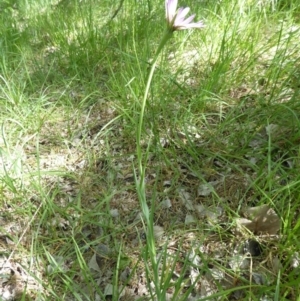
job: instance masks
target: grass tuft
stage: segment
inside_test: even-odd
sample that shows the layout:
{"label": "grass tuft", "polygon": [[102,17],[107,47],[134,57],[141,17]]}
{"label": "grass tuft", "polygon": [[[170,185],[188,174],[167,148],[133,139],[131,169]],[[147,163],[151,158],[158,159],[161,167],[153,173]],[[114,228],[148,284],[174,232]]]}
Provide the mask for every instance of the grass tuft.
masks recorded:
{"label": "grass tuft", "polygon": [[[202,31],[177,31],[159,56],[144,108],[142,102],[149,72],[165,29],[165,13],[162,1],[104,0],[67,1],[63,0],[14,1],[7,0],[0,4],[0,184],[0,246],[1,300],[214,300],[299,300],[299,143],[300,136],[299,99],[300,76],[299,69],[299,18],[300,6],[297,0],[260,0],[187,1],[178,5],[187,5],[206,26]],[[279,222],[281,227],[274,235],[271,228]],[[265,216],[251,216],[250,212],[263,212]],[[245,226],[246,218],[253,228]],[[259,246],[253,250],[248,246],[252,244]]]}

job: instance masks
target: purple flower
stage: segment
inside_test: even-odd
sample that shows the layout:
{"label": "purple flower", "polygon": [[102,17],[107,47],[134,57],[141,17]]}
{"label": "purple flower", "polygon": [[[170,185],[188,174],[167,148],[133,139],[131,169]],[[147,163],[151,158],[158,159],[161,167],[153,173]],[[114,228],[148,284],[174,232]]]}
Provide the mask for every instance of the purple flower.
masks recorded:
{"label": "purple flower", "polygon": [[177,8],[178,0],[165,0],[166,16],[168,24],[168,25],[173,31],[178,30],[188,29],[195,28],[200,29],[204,27],[203,21],[199,21],[195,23],[192,23],[193,20],[195,16],[195,14],[192,15],[186,19],[184,19],[188,13],[189,13],[190,9],[189,7],[183,8],[182,7],[177,10]]}

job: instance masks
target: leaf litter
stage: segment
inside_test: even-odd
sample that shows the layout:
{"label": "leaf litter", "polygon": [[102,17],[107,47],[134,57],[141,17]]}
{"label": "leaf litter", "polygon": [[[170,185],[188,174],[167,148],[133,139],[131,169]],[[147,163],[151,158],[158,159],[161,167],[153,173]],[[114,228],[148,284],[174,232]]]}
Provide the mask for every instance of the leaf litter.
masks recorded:
{"label": "leaf litter", "polygon": [[[203,180],[199,181],[197,174],[190,167],[193,163],[176,142],[176,155],[172,162],[172,168],[163,162],[154,162],[148,166],[147,185],[157,187],[157,208],[154,228],[158,251],[161,259],[161,277],[168,273],[171,280],[167,295],[170,301],[176,294],[189,300],[195,300],[211,296],[220,292],[233,289],[231,297],[237,300],[244,297],[245,293],[242,289],[238,289],[239,285],[252,282],[258,285],[269,285],[276,282],[276,274],[283,267],[276,253],[276,245],[280,240],[281,221],[274,209],[268,204],[262,204],[236,210],[242,199],[244,204],[253,203],[253,191],[247,187],[256,173],[250,174],[248,170],[244,174],[233,170],[218,158],[203,158]],[[99,300],[117,293],[120,300],[134,300],[142,297],[149,298],[149,291],[142,259],[142,252],[146,238],[137,197],[135,193],[132,165],[135,153],[131,143],[122,131],[122,125],[118,120],[102,138],[101,129],[116,116],[114,111],[106,111],[102,108],[96,108],[87,116],[81,116],[81,122],[73,125],[71,132],[77,135],[69,137],[68,132],[62,132],[61,140],[57,138],[57,131],[65,127],[63,119],[55,125],[45,125],[39,137],[35,136],[23,146],[22,165],[32,172],[37,169],[37,163],[32,150],[36,142],[41,144],[40,157],[41,183],[51,191],[55,191],[53,201],[59,209],[39,231],[41,235],[53,235],[54,230],[58,238],[73,235],[74,228],[78,232],[75,237],[97,286],[92,293],[92,299]],[[14,257],[5,262],[16,239],[21,236],[22,229],[12,217],[15,213],[13,208],[2,212],[2,216],[9,216],[1,222],[2,247],[8,255],[2,257],[2,289],[0,293],[2,300],[15,300],[26,290],[37,301],[37,292],[43,291],[43,283],[47,283],[47,274],[68,273],[72,264],[77,258],[60,255],[60,244],[55,244],[47,250],[48,264],[31,265],[27,262],[20,265],[20,257],[24,252],[29,256],[28,244],[33,234],[29,231],[17,249]],[[111,188],[109,181],[114,182],[113,191],[109,198],[109,210],[106,214],[95,216],[95,220],[86,220],[83,214],[96,210],[107,210],[106,204],[99,208],[98,200],[105,195],[105,191]],[[299,254],[295,252],[289,265],[294,270],[299,269]],[[34,204],[41,201],[39,194],[33,191],[28,197]],[[116,287],[113,278],[117,262],[119,262],[119,283]],[[79,193],[86,211],[77,211],[76,206]],[[79,269],[74,280],[84,290],[81,273]],[[193,133],[193,142],[201,144],[204,136]],[[165,134],[168,141],[168,147],[173,147],[174,137],[168,137],[171,132],[167,130]],[[228,215],[228,207],[238,216],[232,224],[232,217]],[[269,126],[266,130],[269,134],[279,128]],[[252,148],[262,147],[262,144],[250,144],[249,153]],[[159,178],[152,177],[157,173],[157,166],[161,167]],[[4,191],[8,200],[13,198],[9,191]],[[179,134],[182,140],[185,146],[185,135]],[[16,183],[20,174],[14,172]],[[163,264],[169,267],[167,271],[162,268]],[[105,118],[99,120],[100,111]],[[39,224],[32,224],[33,231]],[[151,197],[152,191],[148,190],[147,195]],[[174,178],[176,178],[176,189],[174,189]],[[181,170],[178,175],[173,170]],[[226,235],[220,235],[226,229]],[[36,279],[31,274],[38,275]],[[264,295],[260,300],[268,297]]]}

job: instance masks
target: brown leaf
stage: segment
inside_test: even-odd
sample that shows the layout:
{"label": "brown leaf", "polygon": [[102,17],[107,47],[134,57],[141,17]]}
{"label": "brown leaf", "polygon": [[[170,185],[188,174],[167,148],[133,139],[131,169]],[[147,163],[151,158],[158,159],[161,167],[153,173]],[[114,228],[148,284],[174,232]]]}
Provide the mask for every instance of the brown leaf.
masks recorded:
{"label": "brown leaf", "polygon": [[245,215],[248,219],[237,219],[238,226],[243,226],[255,234],[259,233],[273,235],[277,233],[280,229],[281,224],[280,219],[274,210],[267,205],[262,205],[255,207],[249,208],[245,211]]}

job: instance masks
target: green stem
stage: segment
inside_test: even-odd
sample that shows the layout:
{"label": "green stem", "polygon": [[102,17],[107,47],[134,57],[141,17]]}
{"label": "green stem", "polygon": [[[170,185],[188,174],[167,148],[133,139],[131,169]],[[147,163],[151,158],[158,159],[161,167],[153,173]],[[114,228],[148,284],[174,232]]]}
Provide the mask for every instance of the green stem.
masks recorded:
{"label": "green stem", "polygon": [[139,180],[137,183],[137,188],[138,196],[144,217],[146,221],[147,229],[147,243],[146,256],[150,255],[150,258],[153,269],[154,275],[155,289],[157,297],[161,296],[164,300],[164,292],[161,291],[156,254],[154,237],[153,218],[153,205],[151,208],[151,213],[149,210],[146,199],[145,184],[145,173],[147,161],[148,153],[148,148],[146,154],[143,161],[143,157],[141,145],[141,138],[143,129],[144,117],[145,110],[149,92],[155,69],[159,56],[163,48],[167,42],[172,36],[173,30],[168,28],[160,43],[155,55],[148,77],[145,90],[144,96],[142,101],[140,114],[137,132],[137,137],[136,144],[139,172],[138,174]]}
{"label": "green stem", "polygon": [[172,36],[173,31],[168,28],[157,50],[149,73],[147,82],[144,95],[142,102],[139,121],[138,125],[137,136],[137,152],[139,171],[140,180],[139,184],[139,188],[142,189],[144,188],[145,166],[143,165],[143,161],[141,145],[141,138],[144,118],[144,114],[147,100],[152,80],[157,62],[159,55],[166,43]]}

